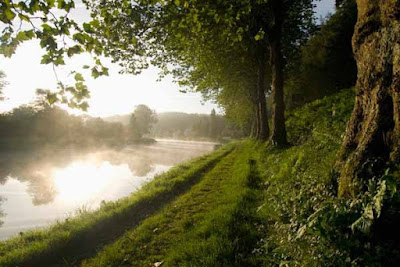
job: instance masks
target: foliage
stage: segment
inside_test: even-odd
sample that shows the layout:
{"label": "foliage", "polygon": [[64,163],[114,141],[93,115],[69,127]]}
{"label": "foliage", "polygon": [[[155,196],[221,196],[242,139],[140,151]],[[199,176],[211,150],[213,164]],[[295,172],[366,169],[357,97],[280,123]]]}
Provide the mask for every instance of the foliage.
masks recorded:
{"label": "foliage", "polygon": [[106,122],[99,118],[83,117],[70,115],[64,110],[56,106],[50,106],[46,100],[41,95],[35,103],[14,108],[11,112],[0,114],[0,136],[1,140],[0,147],[1,151],[10,149],[15,150],[19,149],[42,148],[47,146],[58,147],[72,146],[76,148],[78,147],[105,146],[120,146],[126,143],[125,127],[120,123],[114,123]]}
{"label": "foliage", "polygon": [[[284,0],[282,14],[274,14],[270,4],[274,1],[260,1],[238,0],[226,2],[204,1],[83,1],[91,14],[91,20],[80,25],[70,19],[68,14],[76,6],[73,0],[59,0],[55,1],[37,0],[28,3],[7,1],[1,5],[2,22],[7,25],[0,38],[1,53],[6,56],[11,56],[22,42],[37,38],[46,52],[42,59],[43,64],[63,65],[66,57],[85,52],[91,53],[94,57],[94,67],[84,66],[83,70],[90,70],[93,77],[108,74],[108,69],[101,64],[100,56],[105,56],[120,64],[122,71],[137,74],[151,64],[160,67],[162,71],[161,77],[171,73],[181,85],[196,91],[202,92],[205,97],[217,101],[231,120],[248,129],[254,119],[255,105],[265,96],[264,87],[268,87],[270,78],[259,84],[259,76],[267,76],[269,70],[259,65],[268,65],[268,41],[271,37],[275,18],[282,16],[284,33],[283,45],[286,62],[290,62],[309,35],[313,26],[313,5],[311,0]],[[89,92],[82,74],[74,71],[75,83],[72,87],[59,82],[58,93],[48,93],[49,103],[60,102],[86,110],[87,106],[85,99],[89,97]],[[262,92],[255,93],[256,86],[263,87]],[[16,27],[18,21],[23,27]],[[60,15],[53,14],[56,9]]]}
{"label": "foliage", "polygon": [[352,49],[352,38],[357,17],[357,8],[355,0],[348,0],[343,2],[336,12],[325,20],[320,27],[300,49],[300,56],[293,62],[288,71],[288,80],[285,87],[288,106],[292,108],[336,92],[344,88],[354,86],[357,75],[357,69]]}
{"label": "foliage", "polygon": [[[393,166],[381,177],[372,178],[364,193],[350,200],[337,198],[337,179],[332,174],[332,167],[335,162],[337,153],[342,142],[343,134],[347,120],[352,111],[354,94],[353,90],[343,90],[337,94],[308,104],[289,113],[287,122],[290,142],[297,145],[284,150],[260,148],[260,171],[264,181],[265,189],[263,193],[264,202],[259,208],[267,232],[256,251],[259,259],[266,265],[278,264],[292,266],[380,266],[393,265],[398,259],[398,239],[393,236],[398,220],[398,206],[399,200],[398,189],[398,166]],[[372,165],[371,161],[365,165]]]}
{"label": "foliage", "polygon": [[[202,93],[207,98],[217,101],[225,110],[233,120],[248,127],[248,121],[253,121],[255,106],[265,95],[264,87],[268,87],[269,78],[259,84],[263,89],[257,94],[255,90],[258,86],[259,76],[266,76],[269,68],[259,67],[268,65],[268,40],[272,35],[270,31],[274,24],[273,19],[281,16],[271,13],[271,1],[258,1],[236,0],[227,2],[203,1],[146,1],[134,2],[124,1],[117,5],[117,1],[85,1],[97,25],[92,24],[92,34],[101,44],[105,54],[121,64],[125,72],[137,73],[150,64],[160,67],[163,75],[172,74],[180,85]],[[285,58],[289,61],[307,37],[313,25],[313,5],[311,0],[284,0],[283,26],[285,34],[284,41]]]}
{"label": "foliage", "polygon": [[[23,43],[35,39],[39,39],[41,48],[45,51],[41,61],[42,64],[52,64],[53,68],[58,66],[65,65],[65,59],[81,53],[86,52],[93,56],[93,66],[83,66],[83,70],[90,71],[91,75],[96,78],[102,75],[108,75],[108,69],[103,66],[99,57],[103,53],[98,41],[90,36],[91,29],[90,24],[84,23],[81,27],[69,17],[71,10],[75,8],[75,0],[43,0],[21,1],[16,2],[11,0],[0,1],[0,21],[3,25],[0,35],[0,55],[7,57],[11,57],[16,51],[19,45]],[[89,97],[89,92],[84,79],[81,73],[73,71],[74,83],[71,85],[58,81],[56,93],[49,94],[48,99],[49,103],[59,102],[67,104],[71,107],[86,110],[88,106],[86,99]],[[97,22],[91,22],[93,25]]]}

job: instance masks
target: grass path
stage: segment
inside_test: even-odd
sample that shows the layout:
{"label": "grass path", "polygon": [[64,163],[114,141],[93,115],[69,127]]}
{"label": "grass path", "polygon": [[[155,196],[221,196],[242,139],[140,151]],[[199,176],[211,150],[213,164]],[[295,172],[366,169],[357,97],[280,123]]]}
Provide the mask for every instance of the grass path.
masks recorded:
{"label": "grass path", "polygon": [[[255,161],[250,161],[251,147],[239,144],[233,153],[224,158],[212,169],[189,191],[169,204],[158,213],[147,219],[137,228],[127,232],[115,243],[106,247],[95,257],[84,262],[82,266],[149,266],[162,262],[164,266],[227,266],[240,265],[240,256],[249,252],[243,250],[251,250],[251,246],[240,246],[245,243],[252,244],[254,235],[253,227],[242,227],[246,225],[242,220],[248,218],[249,224],[253,225],[252,217],[247,214],[255,214],[255,209],[252,188],[248,186],[257,183]],[[240,219],[240,227],[235,223]],[[250,200],[253,205],[246,205]],[[246,240],[251,242],[242,242]]]}

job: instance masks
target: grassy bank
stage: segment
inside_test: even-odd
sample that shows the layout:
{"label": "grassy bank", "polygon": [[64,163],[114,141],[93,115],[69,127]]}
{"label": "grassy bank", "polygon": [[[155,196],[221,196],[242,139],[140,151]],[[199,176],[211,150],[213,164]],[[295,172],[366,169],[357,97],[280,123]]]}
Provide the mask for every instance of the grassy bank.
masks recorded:
{"label": "grassy bank", "polygon": [[201,178],[202,174],[212,167],[220,160],[232,151],[232,145],[223,148],[211,154],[175,167],[168,172],[157,177],[152,181],[144,186],[141,190],[129,197],[120,200],[116,202],[104,203],[97,212],[85,212],[74,218],[67,219],[54,225],[50,228],[45,230],[37,230],[24,233],[19,236],[0,243],[0,266],[27,266],[60,263],[66,261],[74,261],[91,255],[105,244],[111,242],[126,230],[138,224],[142,220],[156,211],[182,193]]}
{"label": "grassy bank", "polygon": [[289,114],[287,124],[293,146],[285,149],[272,149],[264,144],[248,141],[237,143],[235,151],[221,161],[194,187],[154,216],[147,219],[138,227],[127,232],[114,243],[101,250],[95,257],[84,261],[83,266],[150,266],[161,262],[165,266],[272,266],[277,265],[298,266],[309,266],[346,265],[345,260],[348,255],[328,239],[324,239],[308,222],[310,217],[322,206],[335,199],[335,193],[330,174],[338,150],[340,146],[345,125],[351,111],[353,94],[352,90],[346,90],[337,95],[314,102]]}
{"label": "grassy bank", "polygon": [[383,179],[373,179],[367,192],[351,200],[337,199],[336,180],[332,172],[338,150],[341,145],[346,123],[352,110],[353,90],[344,90],[338,94],[313,102],[288,114],[287,122],[289,138],[292,146],[282,149],[278,149],[250,140],[233,143],[208,156],[185,164],[159,177],[139,192],[126,199],[113,203],[106,204],[97,212],[84,214],[67,222],[60,223],[45,231],[35,231],[2,243],[0,247],[0,264],[7,266],[50,266],[54,265],[77,266],[282,266],[380,266],[395,263],[399,254],[399,246],[390,234],[377,237],[376,233],[386,234],[381,219],[375,215],[397,212],[400,201],[398,186],[398,174],[389,171]]}
{"label": "grassy bank", "polygon": [[127,232],[115,243],[107,247],[95,257],[84,262],[83,266],[147,266],[161,261],[167,266],[219,266],[223,264],[230,266],[240,259],[231,256],[236,254],[237,245],[231,242],[231,226],[237,218],[236,213],[242,208],[241,204],[248,192],[247,184],[254,174],[253,167],[249,163],[252,153],[252,145],[246,144],[237,144],[234,152],[224,158],[202,178],[202,180],[189,191],[164,208],[161,212],[147,219],[137,228]]}

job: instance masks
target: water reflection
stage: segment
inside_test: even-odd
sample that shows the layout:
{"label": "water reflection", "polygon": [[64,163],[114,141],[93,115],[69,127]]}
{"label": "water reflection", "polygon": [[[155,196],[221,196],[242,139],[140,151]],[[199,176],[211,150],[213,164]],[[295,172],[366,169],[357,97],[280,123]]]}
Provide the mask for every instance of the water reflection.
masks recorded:
{"label": "water reflection", "polygon": [[5,154],[0,154],[0,226],[0,239],[4,239],[15,233],[34,227],[42,226],[57,219],[63,218],[78,208],[85,206],[93,209],[98,207],[103,200],[111,201],[128,195],[157,174],[181,162],[213,150],[214,143],[186,142],[162,140],[157,143],[149,146],[130,146],[118,151],[114,150],[107,150],[78,152],[66,149],[54,151],[55,150],[32,151],[25,153],[18,152]]}

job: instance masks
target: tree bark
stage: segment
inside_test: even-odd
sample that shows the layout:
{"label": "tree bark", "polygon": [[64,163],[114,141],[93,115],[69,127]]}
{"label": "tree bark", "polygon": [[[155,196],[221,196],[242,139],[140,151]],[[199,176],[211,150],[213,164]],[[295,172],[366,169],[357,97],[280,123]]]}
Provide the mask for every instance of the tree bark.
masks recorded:
{"label": "tree bark", "polygon": [[282,39],[283,9],[281,0],[274,0],[272,3],[273,22],[274,21],[270,36],[270,55],[272,74],[272,92],[271,96],[272,104],[272,130],[271,141],[273,145],[282,146],[287,144],[287,136],[285,124],[285,118],[284,114],[285,110],[284,99],[284,76],[283,71],[284,65],[283,60],[282,47],[281,43]]}
{"label": "tree bark", "polygon": [[348,197],[353,197],[358,193],[363,191],[368,180],[374,176],[382,174],[387,163],[399,163],[400,133],[400,5],[400,0],[394,0],[379,1],[373,0],[357,0],[358,10],[358,18],[353,39],[353,47],[358,69],[358,77],[356,87],[356,93],[355,106],[347,128],[342,148],[340,152],[336,167],[340,175],[339,180],[339,196]]}

